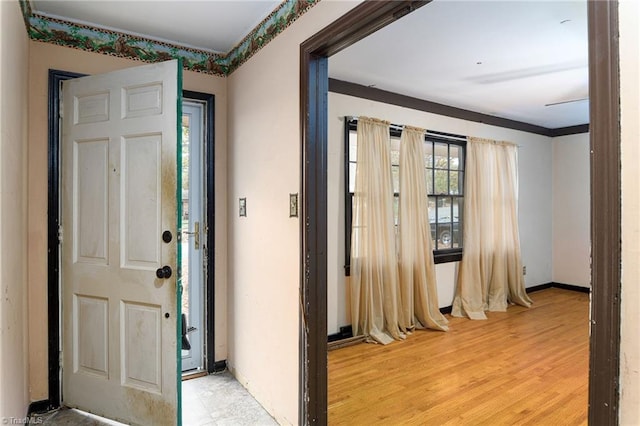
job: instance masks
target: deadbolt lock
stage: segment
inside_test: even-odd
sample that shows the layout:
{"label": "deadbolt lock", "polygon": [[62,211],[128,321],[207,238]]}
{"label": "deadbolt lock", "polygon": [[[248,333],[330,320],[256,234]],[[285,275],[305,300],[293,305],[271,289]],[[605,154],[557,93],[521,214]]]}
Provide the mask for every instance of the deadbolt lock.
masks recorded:
{"label": "deadbolt lock", "polygon": [[194,237],[194,248],[195,250],[199,250],[200,246],[200,223],[195,221],[194,225],[194,229],[192,232],[188,231],[183,231],[184,234],[189,235],[193,235]]}

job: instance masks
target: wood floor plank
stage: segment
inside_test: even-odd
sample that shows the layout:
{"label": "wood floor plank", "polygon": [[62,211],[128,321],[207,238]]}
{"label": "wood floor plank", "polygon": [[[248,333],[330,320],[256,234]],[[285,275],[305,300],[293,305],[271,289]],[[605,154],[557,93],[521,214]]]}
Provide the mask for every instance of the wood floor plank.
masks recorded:
{"label": "wood floor plank", "polygon": [[489,312],[487,321],[475,321],[447,316],[450,321],[450,332],[418,330],[406,339],[386,346],[364,343],[328,352],[328,412],[330,425],[370,425],[374,424],[403,425],[585,425],[587,421],[589,339],[589,294],[551,288],[531,294],[533,307],[510,306],[507,312]]}

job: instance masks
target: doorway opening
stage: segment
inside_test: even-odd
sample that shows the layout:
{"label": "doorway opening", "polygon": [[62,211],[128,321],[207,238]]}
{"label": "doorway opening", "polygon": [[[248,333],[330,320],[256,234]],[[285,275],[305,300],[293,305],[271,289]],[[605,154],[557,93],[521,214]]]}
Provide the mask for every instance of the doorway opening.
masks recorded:
{"label": "doorway opening", "polygon": [[[382,2],[364,2],[303,43],[300,52],[301,133],[304,206],[305,221],[301,223],[302,246],[301,257],[301,286],[302,310],[300,330],[300,424],[327,423],[327,335],[326,331],[327,205],[327,101],[328,83],[327,58],[428,2],[427,1]],[[589,383],[589,424],[616,424],[618,412],[619,349],[620,333],[620,180],[619,169],[620,139],[619,126],[620,112],[618,103],[619,93],[617,29],[617,2],[588,2],[589,44],[591,179],[592,296]]]}
{"label": "doorway opening", "polygon": [[206,204],[203,191],[204,176],[202,172],[206,167],[203,160],[204,141],[204,130],[203,126],[205,107],[202,103],[185,100],[182,107],[182,179],[181,198],[182,208],[182,234],[180,240],[182,247],[181,267],[182,271],[182,298],[181,302],[182,322],[182,339],[180,343],[182,350],[182,375],[205,373],[204,342],[203,333],[204,329],[205,290],[205,281],[207,257],[203,247],[209,246],[206,237],[206,228],[208,224],[204,220],[204,208]]}

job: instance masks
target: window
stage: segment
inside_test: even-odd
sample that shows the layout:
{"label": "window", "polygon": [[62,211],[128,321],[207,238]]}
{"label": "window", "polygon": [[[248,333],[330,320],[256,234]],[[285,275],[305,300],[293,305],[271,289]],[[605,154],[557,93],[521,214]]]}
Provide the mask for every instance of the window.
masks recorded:
{"label": "window", "polygon": [[[434,247],[434,263],[441,263],[461,260],[463,244],[463,231],[464,173],[466,137],[437,132],[427,131],[424,143],[424,160],[426,175],[429,219]],[[351,229],[353,198],[354,193],[357,155],[357,120],[347,118],[345,128],[345,210],[345,231],[346,259],[345,263],[346,275],[350,274]],[[394,195],[394,224],[398,227],[399,184],[400,168],[399,164],[401,127],[392,125],[390,131],[392,175]]]}

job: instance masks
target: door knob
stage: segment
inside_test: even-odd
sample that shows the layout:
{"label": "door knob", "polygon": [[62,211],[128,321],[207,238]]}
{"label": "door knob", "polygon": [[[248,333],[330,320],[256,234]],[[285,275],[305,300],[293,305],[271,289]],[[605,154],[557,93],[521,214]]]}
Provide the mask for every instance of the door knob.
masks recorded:
{"label": "door knob", "polygon": [[157,278],[161,279],[165,279],[170,278],[172,274],[172,270],[170,266],[166,265],[156,270],[156,274]]}

